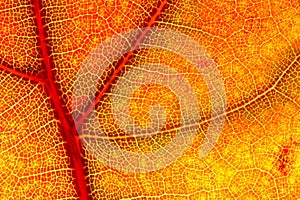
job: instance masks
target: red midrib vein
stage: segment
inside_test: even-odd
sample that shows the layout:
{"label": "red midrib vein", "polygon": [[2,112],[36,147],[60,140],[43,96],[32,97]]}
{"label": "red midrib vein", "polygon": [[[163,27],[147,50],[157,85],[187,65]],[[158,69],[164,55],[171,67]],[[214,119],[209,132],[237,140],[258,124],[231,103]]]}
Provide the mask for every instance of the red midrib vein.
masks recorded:
{"label": "red midrib vein", "polygon": [[70,152],[69,154],[74,170],[79,190],[80,199],[87,200],[89,196],[89,190],[86,181],[86,179],[83,160],[81,156],[82,148],[75,129],[71,126],[71,122],[68,119],[67,115],[63,107],[64,103],[59,94],[59,90],[55,82],[54,74],[51,61],[47,49],[47,43],[45,35],[45,31],[41,13],[40,0],[34,0],[34,8],[36,20],[38,31],[38,37],[40,41],[40,47],[42,55],[43,60],[45,65],[47,77],[47,85],[48,93],[53,103],[54,108],[57,114],[58,119],[61,123],[62,134],[68,147]]}
{"label": "red midrib vein", "polygon": [[76,125],[81,126],[84,121],[90,114],[94,108],[94,107],[101,99],[105,94],[112,84],[115,79],[124,67],[125,65],[133,54],[133,50],[137,48],[137,47],[142,41],[148,32],[150,28],[156,21],[156,20],[160,15],[164,8],[168,2],[167,0],[163,0],[159,6],[156,11],[151,17],[146,25],[144,30],[131,48],[131,49],[126,55],[122,61],[116,68],[116,69],[112,75],[109,79],[105,84],[103,88],[99,93],[92,104],[89,105],[89,106],[81,117],[77,122]]}

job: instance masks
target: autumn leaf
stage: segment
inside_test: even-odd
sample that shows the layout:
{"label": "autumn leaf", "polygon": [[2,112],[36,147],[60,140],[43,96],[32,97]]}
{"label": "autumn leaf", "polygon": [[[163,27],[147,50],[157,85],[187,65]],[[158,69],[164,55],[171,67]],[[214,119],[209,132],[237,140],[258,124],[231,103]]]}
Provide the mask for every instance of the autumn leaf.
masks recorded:
{"label": "autumn leaf", "polygon": [[[300,47],[300,3],[292,0],[232,1],[163,1],[91,1],[77,0],[71,1],[7,0],[0,2],[0,148],[0,199],[218,199],[300,199]],[[169,165],[154,171],[135,173],[115,169],[98,159],[80,136],[80,127],[88,134],[92,127],[77,124],[92,124],[89,120],[91,108],[95,108],[96,120],[112,144],[125,151],[141,154],[158,151],[171,143],[176,136],[182,119],[180,102],[172,89],[159,84],[146,84],[137,89],[130,98],[129,114],[135,124],[145,128],[151,124],[151,107],[158,104],[165,110],[165,126],[153,136],[141,138],[132,136],[122,129],[114,117],[113,90],[125,74],[143,65],[154,63],[164,65],[181,74],[191,85],[199,106],[199,123],[194,124],[197,128],[196,136],[185,153]],[[224,85],[226,97],[226,111],[216,117],[224,116],[225,122],[217,141],[207,156],[200,158],[199,154],[210,127],[212,108],[209,85],[190,62],[176,52],[155,48],[134,50],[134,46],[143,42],[150,28],[169,30],[187,36],[200,45],[214,62]],[[127,31],[141,29],[128,46],[128,52],[108,64],[97,84],[94,102],[84,97],[75,99],[81,106],[74,109],[74,92],[78,75],[91,53],[104,42]],[[111,46],[111,54],[120,51],[120,46]]]}

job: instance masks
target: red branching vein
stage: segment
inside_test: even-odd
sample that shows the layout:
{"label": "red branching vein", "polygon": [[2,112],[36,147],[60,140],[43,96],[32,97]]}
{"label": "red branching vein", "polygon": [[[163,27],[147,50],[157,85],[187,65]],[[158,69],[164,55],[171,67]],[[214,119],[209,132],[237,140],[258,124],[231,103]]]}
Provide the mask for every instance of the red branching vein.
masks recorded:
{"label": "red branching vein", "polygon": [[85,112],[77,122],[78,123],[76,124],[80,126],[89,115],[93,109],[96,104],[100,101],[112,84],[115,79],[120,73],[124,67],[125,65],[133,54],[133,50],[137,48],[147,34],[150,28],[150,27],[154,25],[158,17],[160,16],[166,5],[168,3],[167,0],[163,0],[159,6],[155,11],[149,20],[143,31],[139,37],[135,42],[131,49],[126,55],[122,61],[116,68],[114,72],[107,82],[106,83],[103,88],[99,93],[92,104],[89,105]]}
{"label": "red branching vein", "polygon": [[2,69],[4,71],[22,78],[31,80],[31,81],[39,83],[42,85],[46,84],[45,83],[44,79],[39,78],[36,76],[31,75],[29,74],[23,73],[17,70],[7,67],[3,65],[0,65],[0,69]]}

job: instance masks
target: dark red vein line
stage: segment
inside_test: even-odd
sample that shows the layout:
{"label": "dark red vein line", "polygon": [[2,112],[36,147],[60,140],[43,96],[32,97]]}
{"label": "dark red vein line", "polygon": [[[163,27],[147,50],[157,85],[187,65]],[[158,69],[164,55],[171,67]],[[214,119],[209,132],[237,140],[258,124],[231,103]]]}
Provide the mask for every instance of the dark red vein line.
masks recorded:
{"label": "dark red vein line", "polygon": [[70,155],[71,160],[74,170],[77,182],[77,186],[79,187],[79,195],[81,200],[87,200],[89,196],[88,187],[85,178],[84,164],[81,156],[82,148],[75,129],[71,127],[71,122],[69,121],[65,111],[63,107],[64,103],[59,94],[60,94],[59,90],[55,82],[54,73],[52,67],[53,66],[47,49],[47,41],[45,36],[46,34],[44,25],[43,20],[41,14],[41,5],[39,0],[33,0],[34,4],[34,8],[36,20],[38,31],[38,37],[40,41],[40,46],[43,60],[45,65],[47,77],[48,92],[53,103],[58,118],[61,123],[61,127],[64,138],[70,151]]}
{"label": "dark red vein line", "polygon": [[46,84],[44,83],[46,82],[42,79],[37,77],[38,76],[33,76],[29,74],[23,73],[12,68],[10,68],[0,64],[0,69],[2,69],[4,71],[17,76],[25,79],[29,79],[30,80],[41,84],[42,85]]}
{"label": "dark red vein line", "polygon": [[91,103],[85,112],[82,116],[77,122],[76,124],[79,126],[83,123],[85,119],[89,116],[94,107],[101,99],[105,94],[112,84],[115,79],[120,73],[124,67],[125,65],[133,54],[133,50],[137,48],[138,46],[142,41],[148,32],[151,26],[153,26],[156,22],[156,20],[161,14],[168,2],[167,0],[163,0],[159,6],[148,21],[147,25],[146,25],[144,30],[131,48],[131,49],[126,55],[122,61],[116,68],[116,69],[112,75],[106,83],[103,88],[99,93],[92,104]]}

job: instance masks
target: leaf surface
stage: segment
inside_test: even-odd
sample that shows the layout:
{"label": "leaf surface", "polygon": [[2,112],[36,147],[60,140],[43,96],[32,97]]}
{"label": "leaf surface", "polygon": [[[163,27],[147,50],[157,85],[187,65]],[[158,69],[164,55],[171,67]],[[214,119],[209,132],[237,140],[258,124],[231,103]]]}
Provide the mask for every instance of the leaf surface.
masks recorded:
{"label": "leaf surface", "polygon": [[[161,199],[214,199],[218,198],[243,199],[247,197],[253,199],[300,199],[300,153],[300,37],[300,7],[297,1],[147,1],[86,1],[80,0],[68,1],[28,0],[16,1],[9,0],[0,2],[0,91],[0,199],[7,199]],[[112,88],[124,73],[137,66],[147,63],[158,63],[167,65],[179,72],[191,83],[198,100],[201,118],[197,135],[188,151],[171,165],[157,171],[145,173],[127,173],[115,170],[103,164],[82,144],[75,127],[75,120],[84,119],[84,113],[77,119],[72,118],[72,93],[77,73],[90,52],[102,42],[117,34],[125,31],[144,27],[158,27],[177,31],[186,34],[202,46],[216,63],[225,86],[227,102],[225,125],[213,150],[203,159],[197,158],[210,121],[211,104],[206,83],[189,62],[175,53],[157,49],[131,51],[107,67],[106,72],[99,82],[95,105],[98,119],[110,140],[123,149],[140,153],[154,151],[168,144],[174,137],[180,118],[180,108],[172,91],[164,87],[152,85],[142,88],[135,93],[131,101],[131,116],[138,125],[146,126],[150,123],[149,112],[151,105],[160,104],[166,108],[167,118],[165,131],[152,138],[138,139],[131,137],[119,128],[113,118],[111,99]],[[119,50],[117,46],[112,48],[112,52]],[[137,44],[141,36],[137,36]]]}

